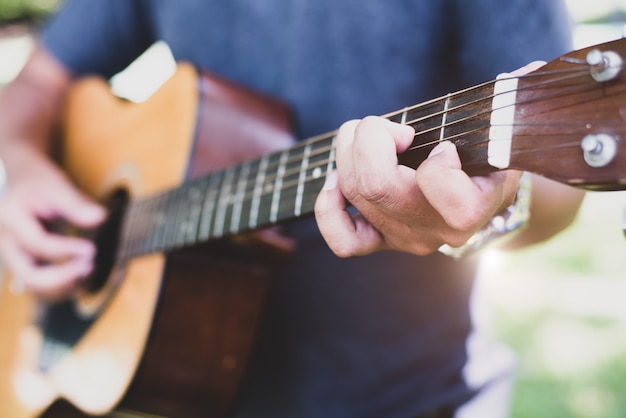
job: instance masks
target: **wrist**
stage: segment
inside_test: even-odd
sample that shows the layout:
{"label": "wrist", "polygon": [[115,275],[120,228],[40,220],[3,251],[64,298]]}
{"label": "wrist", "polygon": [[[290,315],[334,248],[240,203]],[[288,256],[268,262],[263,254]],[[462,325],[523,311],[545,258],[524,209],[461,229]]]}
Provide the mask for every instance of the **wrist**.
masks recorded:
{"label": "wrist", "polygon": [[36,167],[32,164],[38,164],[46,154],[40,147],[26,140],[14,139],[9,140],[4,140],[0,146],[0,160],[2,160],[5,170],[9,175],[14,172],[19,172],[25,169]]}

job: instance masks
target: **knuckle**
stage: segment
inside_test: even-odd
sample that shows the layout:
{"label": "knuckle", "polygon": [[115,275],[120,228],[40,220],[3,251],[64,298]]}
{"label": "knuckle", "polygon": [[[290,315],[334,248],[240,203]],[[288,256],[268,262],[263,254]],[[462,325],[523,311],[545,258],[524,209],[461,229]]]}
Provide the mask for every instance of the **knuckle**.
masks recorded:
{"label": "knuckle", "polygon": [[370,202],[377,202],[384,203],[388,201],[390,197],[392,189],[389,182],[385,181],[382,177],[374,176],[363,176],[359,179],[358,186],[358,194],[364,199]]}
{"label": "knuckle", "polygon": [[454,219],[450,220],[447,224],[456,232],[467,232],[476,229],[476,226],[481,218],[475,214],[466,213],[459,216],[455,216]]}
{"label": "knuckle", "polygon": [[456,232],[463,234],[471,234],[483,224],[487,215],[483,206],[478,203],[473,204],[466,204],[461,210],[455,211],[455,214],[451,218],[446,219],[446,223]]}
{"label": "knuckle", "polygon": [[337,140],[340,141],[344,139],[344,138],[348,138],[352,137],[358,125],[361,121],[357,119],[353,119],[345,122],[340,126],[337,132]]}

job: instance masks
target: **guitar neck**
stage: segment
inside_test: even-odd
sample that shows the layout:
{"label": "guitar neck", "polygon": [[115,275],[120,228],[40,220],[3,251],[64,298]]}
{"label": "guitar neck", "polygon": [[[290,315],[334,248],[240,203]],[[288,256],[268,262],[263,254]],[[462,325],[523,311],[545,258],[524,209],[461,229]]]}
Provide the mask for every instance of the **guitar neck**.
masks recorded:
{"label": "guitar neck", "polygon": [[[255,229],[269,226],[312,214],[316,198],[328,174],[335,169],[335,143],[337,131],[304,140],[293,147],[216,172],[155,196],[133,203],[128,210],[124,236],[129,237],[122,248],[122,256],[127,257],[151,252],[168,251]],[[454,140],[459,146],[483,139],[485,130],[489,130],[489,112],[485,113],[485,100],[480,97],[493,97],[493,83],[487,83],[468,90],[403,109],[383,116],[392,121],[413,126],[417,133],[410,151],[400,156],[401,163],[416,168],[434,146],[444,140]],[[480,162],[481,169],[494,171],[493,167],[484,167],[484,147],[462,147],[463,158],[470,166]]]}
{"label": "guitar neck", "polygon": [[289,149],[267,155],[208,175],[189,182],[175,189],[132,203],[127,212],[123,228],[123,243],[120,256],[125,257],[158,251],[168,251],[185,246],[198,244],[247,231],[280,223],[292,219],[312,214],[316,197],[329,173],[335,169],[335,134],[333,133],[304,141]]}
{"label": "guitar neck", "polygon": [[[413,144],[398,157],[400,164],[416,168],[439,142],[451,141],[456,145],[464,170],[470,175],[482,175],[501,169],[528,170],[574,186],[604,190],[623,189],[625,184],[626,153],[619,152],[603,165],[591,166],[580,145],[587,136],[605,135],[617,140],[626,134],[622,103],[626,100],[626,84],[621,61],[610,79],[598,80],[594,75],[594,66],[584,60],[592,47],[562,56],[534,72],[521,77],[505,77],[385,115],[391,121],[412,126],[416,132]],[[158,251],[166,251],[276,224],[313,213],[315,200],[328,174],[335,169],[336,131],[300,142],[294,147],[216,172],[155,196],[131,204],[125,216],[120,253],[121,258]],[[626,56],[626,41],[620,40],[592,48]]]}

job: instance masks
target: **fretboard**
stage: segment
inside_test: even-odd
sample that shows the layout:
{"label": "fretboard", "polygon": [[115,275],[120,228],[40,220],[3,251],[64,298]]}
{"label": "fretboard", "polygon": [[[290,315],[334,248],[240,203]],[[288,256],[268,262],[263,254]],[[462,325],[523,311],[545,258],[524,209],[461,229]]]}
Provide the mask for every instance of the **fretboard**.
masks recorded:
{"label": "fretboard", "polygon": [[128,209],[123,226],[122,243],[119,254],[123,259],[146,253],[168,251],[283,222],[287,220],[312,214],[316,198],[328,174],[335,169],[335,133],[304,140],[292,148],[249,161],[189,182],[175,189],[132,203]]}
{"label": "fretboard", "polygon": [[[335,169],[335,147],[336,131],[300,142],[292,148],[240,164],[187,183],[175,189],[131,203],[125,218],[119,256],[125,258],[152,252],[165,252],[280,223],[292,219],[313,214],[316,198],[328,174]],[[478,172],[486,166],[486,144],[484,139],[488,134],[494,83],[486,83],[476,87],[394,112],[383,116],[392,121],[413,126],[417,133],[410,149],[399,156],[400,163],[415,168],[426,158],[431,149],[441,141],[450,140],[456,144],[464,164]]]}

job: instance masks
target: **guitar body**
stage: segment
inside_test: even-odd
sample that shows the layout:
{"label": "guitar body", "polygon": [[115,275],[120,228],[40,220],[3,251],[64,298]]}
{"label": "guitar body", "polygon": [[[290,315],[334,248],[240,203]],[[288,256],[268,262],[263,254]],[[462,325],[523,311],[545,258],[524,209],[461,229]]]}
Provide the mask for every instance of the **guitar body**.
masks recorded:
{"label": "guitar body", "polygon": [[[89,325],[71,347],[42,370],[40,349],[47,344],[41,328],[41,304],[29,296],[12,293],[10,279],[4,280],[0,301],[0,326],[3,331],[3,342],[0,346],[0,416],[21,417],[39,416],[47,410],[47,416],[76,416],[105,414],[115,408],[172,416],[222,416],[228,411],[235,396],[254,337],[269,273],[285,253],[262,244],[242,246],[222,241],[167,254],[155,253],[113,264],[107,285],[89,298],[97,300],[87,319]],[[81,189],[96,199],[105,202],[113,193],[122,190],[132,201],[179,185],[188,179],[291,144],[289,116],[283,109],[256,96],[197,73],[192,66],[181,64],[174,76],[145,103],[137,104],[123,101],[111,95],[108,83],[99,79],[88,79],[77,83],[69,98],[62,151],[63,165]],[[267,124],[261,134],[274,133],[275,142],[249,136],[250,128]],[[219,150],[226,143],[221,135],[244,144],[227,152]],[[238,134],[237,121],[243,127]],[[210,128],[217,118],[216,129]]]}
{"label": "guitar body", "polygon": [[[315,200],[327,176],[336,169],[336,131],[292,144],[289,112],[282,104],[206,74],[198,75],[192,67],[182,64],[172,79],[146,102],[138,105],[113,98],[105,82],[94,78],[78,83],[69,98],[61,156],[64,167],[82,190],[111,208],[108,223],[98,231],[97,280],[89,281],[90,289],[71,301],[46,306],[28,296],[12,293],[10,280],[4,280],[0,301],[0,417],[61,416],[104,414],[115,408],[168,416],[204,417],[225,416],[232,407],[254,336],[269,276],[289,252],[290,247],[268,229],[241,237],[242,233],[314,213]],[[447,139],[455,143],[465,172],[474,176],[509,168],[526,170],[578,187],[599,190],[626,190],[626,155],[623,144],[626,133],[626,75],[624,71],[626,41],[620,40],[567,54],[522,77],[506,77],[385,115],[389,120],[413,126],[417,130],[412,146],[398,158],[401,164],[416,168],[437,144]]]}

